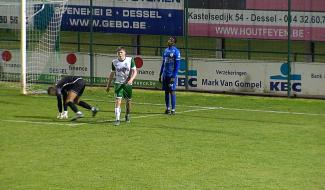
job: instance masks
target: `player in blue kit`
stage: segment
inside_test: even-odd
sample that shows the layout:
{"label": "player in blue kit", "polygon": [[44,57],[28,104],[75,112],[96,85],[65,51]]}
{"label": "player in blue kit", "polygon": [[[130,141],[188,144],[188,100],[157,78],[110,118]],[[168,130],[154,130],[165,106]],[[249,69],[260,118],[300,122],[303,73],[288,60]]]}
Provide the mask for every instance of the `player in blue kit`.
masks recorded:
{"label": "player in blue kit", "polygon": [[[175,46],[176,42],[177,42],[176,38],[172,36],[168,38],[167,43],[168,47],[164,50],[162,63],[159,76],[159,82],[162,83],[162,88],[165,92],[165,103],[166,107],[165,114],[170,114],[174,115],[175,113],[176,101],[176,94],[177,76],[181,58],[180,52]],[[171,102],[171,107],[170,105]]]}

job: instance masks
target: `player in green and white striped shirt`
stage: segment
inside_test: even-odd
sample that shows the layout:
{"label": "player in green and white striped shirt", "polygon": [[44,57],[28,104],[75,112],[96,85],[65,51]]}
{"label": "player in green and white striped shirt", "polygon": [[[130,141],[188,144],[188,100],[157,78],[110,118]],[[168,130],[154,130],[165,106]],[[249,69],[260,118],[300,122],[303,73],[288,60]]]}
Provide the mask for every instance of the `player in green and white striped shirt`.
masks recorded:
{"label": "player in green and white striped shirt", "polygon": [[132,97],[132,84],[137,74],[137,72],[134,60],[132,57],[126,57],[126,51],[124,47],[118,47],[116,51],[118,57],[112,61],[112,66],[111,71],[108,77],[107,87],[106,91],[109,92],[112,80],[115,75],[115,84],[114,82],[115,96],[116,100],[115,101],[115,114],[116,120],[114,124],[114,125],[118,126],[120,124],[120,120],[121,108],[120,109],[122,99],[123,97],[126,101],[126,111],[125,120],[126,122],[130,122],[131,101]]}

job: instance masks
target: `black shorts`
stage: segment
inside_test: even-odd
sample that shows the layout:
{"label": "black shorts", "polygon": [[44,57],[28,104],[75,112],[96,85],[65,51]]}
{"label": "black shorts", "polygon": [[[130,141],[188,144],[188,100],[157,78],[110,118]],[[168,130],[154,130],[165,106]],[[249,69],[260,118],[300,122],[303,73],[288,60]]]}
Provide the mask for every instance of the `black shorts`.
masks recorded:
{"label": "black shorts", "polygon": [[78,97],[82,96],[83,93],[85,88],[85,82],[81,79],[80,79],[77,81],[72,85],[71,86],[69,90],[67,91],[72,91],[76,93],[78,96]]}

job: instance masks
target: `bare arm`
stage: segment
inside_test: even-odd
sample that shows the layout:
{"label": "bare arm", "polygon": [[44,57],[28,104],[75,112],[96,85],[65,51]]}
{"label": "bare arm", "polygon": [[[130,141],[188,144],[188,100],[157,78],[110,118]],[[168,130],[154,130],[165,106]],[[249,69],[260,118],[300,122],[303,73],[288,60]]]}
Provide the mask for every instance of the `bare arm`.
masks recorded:
{"label": "bare arm", "polygon": [[113,71],[111,71],[108,77],[108,79],[106,87],[106,91],[109,92],[109,91],[111,84],[112,81],[114,76],[115,76],[115,72]]}
{"label": "bare arm", "polygon": [[137,75],[137,71],[136,68],[132,68],[134,69],[131,69],[131,75],[128,81],[127,80],[127,84],[132,85],[133,81]]}

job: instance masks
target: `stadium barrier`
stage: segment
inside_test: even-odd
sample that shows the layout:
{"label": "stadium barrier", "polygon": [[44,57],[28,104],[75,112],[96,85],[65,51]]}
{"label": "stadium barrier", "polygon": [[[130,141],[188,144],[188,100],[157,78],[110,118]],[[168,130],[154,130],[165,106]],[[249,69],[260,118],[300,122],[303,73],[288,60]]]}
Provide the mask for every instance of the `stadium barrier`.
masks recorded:
{"label": "stadium barrier", "polygon": [[[325,98],[325,72],[325,65],[321,63],[292,62],[291,71],[291,75],[287,76],[288,65],[282,62],[243,60],[209,59],[190,58],[188,64],[188,70],[185,69],[186,62],[183,58],[178,74],[178,90],[185,90],[186,81],[188,81],[188,90],[192,91],[233,93],[262,95],[279,96],[286,96],[290,86],[293,96],[300,97]],[[41,74],[39,83],[53,83],[62,75],[76,75],[84,77],[88,83],[93,82],[94,85],[105,85],[107,81],[107,76],[111,68],[111,60],[117,57],[116,55],[104,54],[95,54],[94,58],[93,73],[91,75],[90,55],[85,53],[60,53],[60,61],[54,65],[50,65],[45,68]],[[158,82],[161,60],[161,56],[143,56],[143,65],[138,65],[138,75],[133,85],[139,88],[160,89],[160,83]],[[8,61],[1,63],[2,72],[10,77],[14,77],[12,80],[19,78],[20,70],[19,62],[20,58],[19,50],[10,50],[12,58]],[[93,75],[92,82],[90,76]],[[7,50],[0,50],[2,52]]]}

